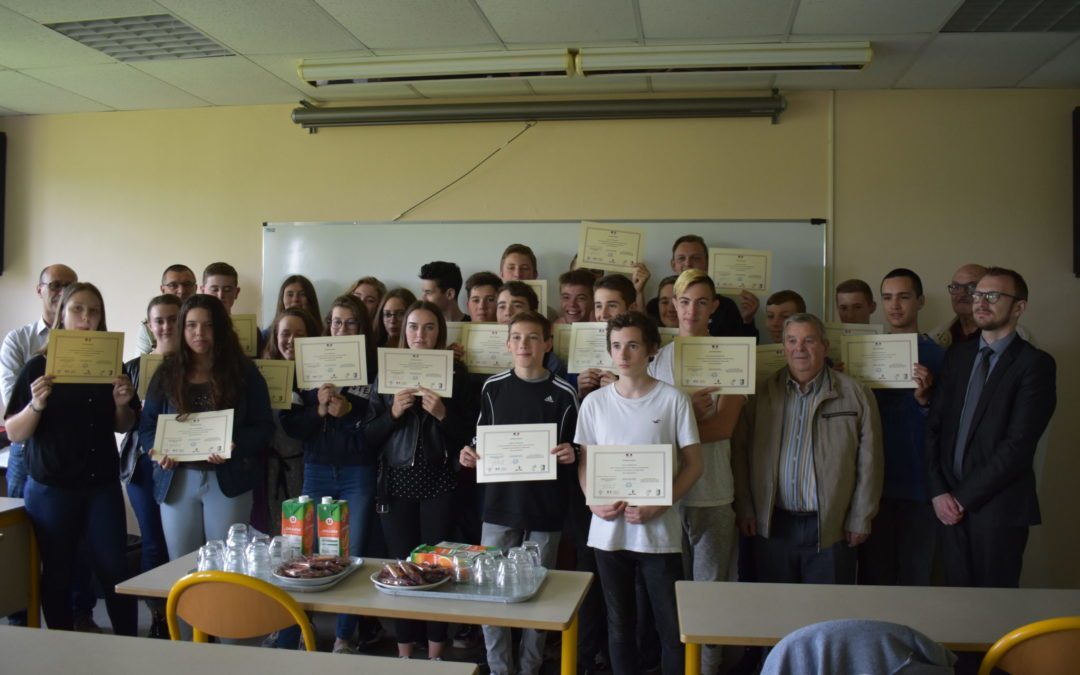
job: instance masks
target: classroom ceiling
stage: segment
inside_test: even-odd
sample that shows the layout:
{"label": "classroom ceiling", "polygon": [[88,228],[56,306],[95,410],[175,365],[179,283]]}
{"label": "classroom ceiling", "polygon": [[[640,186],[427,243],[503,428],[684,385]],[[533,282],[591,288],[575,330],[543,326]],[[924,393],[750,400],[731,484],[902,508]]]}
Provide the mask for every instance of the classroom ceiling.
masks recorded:
{"label": "classroom ceiling", "polygon": [[[445,97],[689,93],[779,89],[1051,88],[1080,87],[1080,0],[505,0],[0,0],[0,114],[39,114],[329,101],[421,100]],[[388,55],[629,46],[646,48],[672,45],[852,41],[870,41],[874,56],[869,66],[859,71],[749,72],[615,76],[606,78],[519,79],[354,86],[329,94],[302,81],[296,72],[300,59],[356,56],[367,60]],[[165,14],[208,36],[212,57],[138,60],[115,44],[109,54],[71,39],[72,22]]]}

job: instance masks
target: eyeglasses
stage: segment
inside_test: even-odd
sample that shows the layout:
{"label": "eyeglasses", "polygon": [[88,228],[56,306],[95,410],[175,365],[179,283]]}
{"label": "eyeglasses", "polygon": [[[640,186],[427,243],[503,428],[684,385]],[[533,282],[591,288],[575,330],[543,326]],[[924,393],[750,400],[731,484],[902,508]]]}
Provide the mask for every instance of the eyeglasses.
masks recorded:
{"label": "eyeglasses", "polygon": [[976,287],[978,283],[972,282],[965,284],[959,284],[954,282],[947,285],[949,293],[953,295],[966,294],[970,294]]}
{"label": "eyeglasses", "polygon": [[993,305],[997,303],[1001,297],[1008,297],[1014,300],[1022,300],[1018,296],[998,291],[990,291],[986,292],[972,291],[971,295],[973,303],[979,302],[985,299],[987,303]]}
{"label": "eyeglasses", "polygon": [[196,287],[196,283],[192,281],[186,281],[180,282],[172,281],[174,282],[169,282],[163,285],[167,290],[174,292],[182,288],[186,290]]}
{"label": "eyeglasses", "polygon": [[385,319],[402,319],[405,315],[405,310],[398,310],[396,311],[383,311],[382,316]]}
{"label": "eyeglasses", "polygon": [[360,325],[360,322],[354,319],[345,320],[337,319],[333,319],[330,325],[334,328],[340,328],[344,326],[351,329],[354,329]]}
{"label": "eyeglasses", "polygon": [[39,286],[43,286],[47,287],[50,292],[55,293],[61,291],[73,283],[69,281],[53,281],[46,283],[40,283]]}

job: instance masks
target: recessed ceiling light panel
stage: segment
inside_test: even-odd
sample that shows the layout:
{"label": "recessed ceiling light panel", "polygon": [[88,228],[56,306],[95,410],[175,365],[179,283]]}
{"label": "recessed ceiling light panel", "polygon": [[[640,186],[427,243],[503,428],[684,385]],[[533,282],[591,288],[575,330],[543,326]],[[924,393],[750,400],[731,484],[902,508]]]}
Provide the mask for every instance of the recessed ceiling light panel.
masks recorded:
{"label": "recessed ceiling light panel", "polygon": [[172,15],[159,14],[155,15],[74,21],[46,24],[47,27],[86,46],[99,51],[122,62],[203,58],[234,55],[232,51]]}

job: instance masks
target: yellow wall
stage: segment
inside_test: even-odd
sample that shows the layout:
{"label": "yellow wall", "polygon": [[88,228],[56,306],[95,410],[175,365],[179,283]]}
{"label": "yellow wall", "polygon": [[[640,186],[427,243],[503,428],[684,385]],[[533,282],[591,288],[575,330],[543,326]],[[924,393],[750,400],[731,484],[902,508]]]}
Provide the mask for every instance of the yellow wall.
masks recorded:
{"label": "yellow wall", "polygon": [[[408,215],[412,219],[804,218],[833,215],[835,277],[863,276],[873,283],[892,266],[909,265],[925,276],[929,298],[924,329],[946,317],[949,308],[943,287],[958,263],[975,260],[1013,266],[1027,274],[1034,298],[1025,322],[1059,362],[1060,410],[1077,400],[1078,357],[1067,330],[1077,326],[1076,280],[1071,275],[1069,116],[1080,100],[1078,91],[844,92],[793,92],[780,125],[757,119],[541,123],[458,185]],[[46,263],[63,261],[103,288],[112,328],[132,330],[167,263],[183,262],[198,270],[212,260],[225,259],[241,270],[240,312],[257,310],[262,221],[279,220],[388,220],[462,173],[522,128],[516,123],[330,129],[311,136],[288,121],[289,107],[262,107],[0,118],[9,136],[7,268],[0,280],[1,332],[34,318],[36,273]],[[1080,435],[1077,421],[1060,412],[1051,428],[1042,492],[1046,525],[1034,531],[1024,575],[1028,585],[1080,586],[1080,547],[1068,516],[1080,510],[1080,495],[1067,489],[1080,464],[1068,441]],[[404,265],[421,262],[401,253]]]}

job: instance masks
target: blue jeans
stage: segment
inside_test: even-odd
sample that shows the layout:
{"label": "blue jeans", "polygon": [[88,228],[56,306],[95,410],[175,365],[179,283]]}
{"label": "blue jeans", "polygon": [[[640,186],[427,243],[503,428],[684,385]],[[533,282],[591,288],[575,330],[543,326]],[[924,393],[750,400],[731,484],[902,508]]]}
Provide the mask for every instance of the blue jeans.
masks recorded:
{"label": "blue jeans", "polygon": [[8,466],[6,475],[7,491],[8,497],[15,498],[23,498],[23,493],[25,484],[27,477],[26,452],[24,443],[11,443],[9,450]]}
{"label": "blue jeans", "polygon": [[[359,556],[373,521],[377,468],[373,466],[340,466],[306,463],[304,467],[304,477],[302,493],[311,497],[318,504],[323,496],[346,500],[349,506],[350,556]],[[341,614],[337,618],[336,637],[340,639],[348,639],[355,633],[359,620],[359,616]],[[294,626],[279,632],[278,643],[279,648],[295,648],[299,641],[299,629]]]}
{"label": "blue jeans", "polygon": [[607,609],[609,651],[613,673],[634,673],[639,671],[641,666],[636,635],[637,612],[636,579],[639,572],[655,621],[655,627],[660,639],[662,671],[664,675],[680,675],[684,670],[684,651],[680,639],[675,596],[675,582],[682,579],[682,555],[678,553],[641,553],[630,551],[607,551],[595,549],[597,566]]}
{"label": "blue jeans", "polygon": [[80,541],[84,541],[104,593],[107,609],[115,634],[135,636],[137,624],[137,608],[135,598],[116,594],[114,587],[128,577],[126,559],[126,520],[124,504],[118,481],[103,487],[76,489],[66,489],[44,485],[29,477],[24,489],[25,507],[32,523],[39,546],[42,566],[41,601],[46,622],[51,629],[71,630],[73,626],[71,594]]}
{"label": "blue jeans", "polygon": [[[137,460],[130,481],[127,486],[127,494],[141,531],[141,554],[140,571],[145,572],[169,561],[161,520],[160,509],[154,498],[153,487],[153,464],[148,455],[142,454]],[[157,603],[163,607],[164,603]]]}

